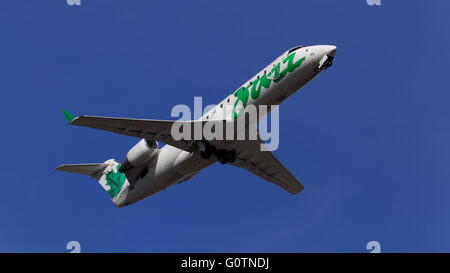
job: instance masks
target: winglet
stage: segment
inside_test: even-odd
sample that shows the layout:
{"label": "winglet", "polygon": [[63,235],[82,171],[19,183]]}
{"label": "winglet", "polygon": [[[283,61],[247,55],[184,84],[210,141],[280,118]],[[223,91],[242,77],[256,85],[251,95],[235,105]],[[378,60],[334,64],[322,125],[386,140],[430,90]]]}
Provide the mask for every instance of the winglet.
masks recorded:
{"label": "winglet", "polygon": [[64,116],[68,122],[69,123],[71,123],[75,118],[76,117],[72,115],[72,114],[65,110],[62,110],[62,112]]}

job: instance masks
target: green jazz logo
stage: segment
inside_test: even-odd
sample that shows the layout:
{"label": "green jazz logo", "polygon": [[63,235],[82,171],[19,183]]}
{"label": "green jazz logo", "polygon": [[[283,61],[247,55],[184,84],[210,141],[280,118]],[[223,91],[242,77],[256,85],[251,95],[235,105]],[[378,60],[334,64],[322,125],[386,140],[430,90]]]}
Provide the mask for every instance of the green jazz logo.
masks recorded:
{"label": "green jazz logo", "polygon": [[120,169],[120,164],[117,164],[117,166],[112,168],[112,169],[106,176],[106,185],[105,189],[112,198],[116,197],[119,193],[121,189],[127,178],[126,178],[125,174],[118,171],[119,167]]}
{"label": "green jazz logo", "polygon": [[[233,106],[233,110],[231,114],[231,118],[235,119],[243,112],[248,103],[249,97],[250,95],[252,99],[256,100],[260,95],[262,87],[268,89],[272,82],[278,83],[280,81],[289,73],[293,72],[297,68],[305,61],[305,57],[302,58],[295,62],[294,63],[295,51],[293,53],[287,56],[283,61],[278,63],[273,67],[269,73],[257,78],[256,80],[250,83],[247,87],[243,86],[236,90],[233,94],[237,99]],[[280,71],[281,63],[287,64],[284,70]]]}

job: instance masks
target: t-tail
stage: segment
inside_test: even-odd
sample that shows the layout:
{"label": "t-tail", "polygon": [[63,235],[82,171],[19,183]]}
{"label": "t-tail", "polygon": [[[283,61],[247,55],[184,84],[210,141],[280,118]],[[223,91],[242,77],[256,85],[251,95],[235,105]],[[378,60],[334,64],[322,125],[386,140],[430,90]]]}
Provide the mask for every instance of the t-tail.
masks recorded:
{"label": "t-tail", "polygon": [[122,207],[130,184],[125,174],[119,171],[121,164],[117,162],[113,159],[109,159],[103,163],[79,164],[69,164],[61,165],[55,169],[57,170],[64,171],[90,176],[98,181],[105,191],[109,194],[111,198],[113,203],[118,207]]}

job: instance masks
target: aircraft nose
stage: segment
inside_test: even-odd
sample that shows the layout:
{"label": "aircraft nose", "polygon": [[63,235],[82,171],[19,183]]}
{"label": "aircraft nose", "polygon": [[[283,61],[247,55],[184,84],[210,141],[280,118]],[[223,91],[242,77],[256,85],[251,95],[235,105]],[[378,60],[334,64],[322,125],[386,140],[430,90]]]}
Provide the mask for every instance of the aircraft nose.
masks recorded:
{"label": "aircraft nose", "polygon": [[323,46],[323,50],[325,54],[329,56],[333,56],[334,57],[336,53],[337,47],[333,45],[325,45],[327,46]]}
{"label": "aircraft nose", "polygon": [[332,45],[319,45],[321,46],[317,46],[317,53],[318,51],[317,57],[318,65],[316,69],[319,71],[322,71],[326,69],[331,66],[332,66],[335,54],[336,54],[336,46]]}

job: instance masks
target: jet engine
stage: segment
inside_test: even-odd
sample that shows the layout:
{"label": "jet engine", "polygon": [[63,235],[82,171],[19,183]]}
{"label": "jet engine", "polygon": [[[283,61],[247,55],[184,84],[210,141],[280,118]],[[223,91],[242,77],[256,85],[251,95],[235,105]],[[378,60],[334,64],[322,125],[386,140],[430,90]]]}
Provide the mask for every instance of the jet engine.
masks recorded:
{"label": "jet engine", "polygon": [[142,167],[150,162],[156,154],[158,147],[158,142],[154,141],[143,139],[139,142],[128,151],[126,158],[119,170],[122,173],[132,169]]}

